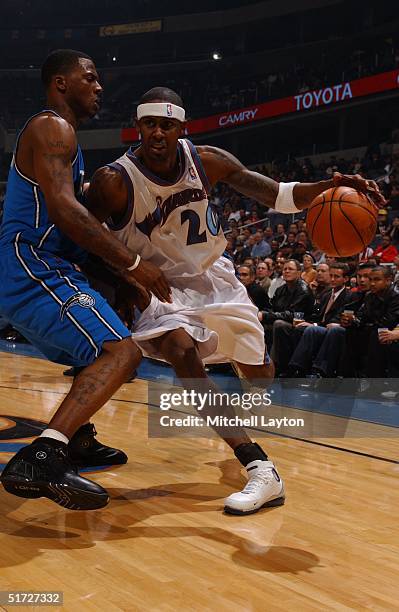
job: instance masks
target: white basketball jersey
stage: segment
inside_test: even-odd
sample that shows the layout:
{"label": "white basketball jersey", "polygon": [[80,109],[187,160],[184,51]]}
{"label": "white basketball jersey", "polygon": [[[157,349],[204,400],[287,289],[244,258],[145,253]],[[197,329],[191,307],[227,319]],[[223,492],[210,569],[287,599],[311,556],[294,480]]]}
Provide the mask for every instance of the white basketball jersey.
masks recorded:
{"label": "white basketball jersey", "polygon": [[216,208],[208,199],[210,187],[198,154],[193,144],[184,138],[178,141],[178,154],[181,169],[179,177],[175,183],[171,183],[152,174],[134,154],[134,149],[130,149],[111,166],[122,173],[127,183],[130,201],[127,214],[118,227],[108,222],[109,228],[121,241],[144,259],[150,261],[162,269],[169,279],[185,276],[193,276],[203,273],[224,253],[226,243]]}

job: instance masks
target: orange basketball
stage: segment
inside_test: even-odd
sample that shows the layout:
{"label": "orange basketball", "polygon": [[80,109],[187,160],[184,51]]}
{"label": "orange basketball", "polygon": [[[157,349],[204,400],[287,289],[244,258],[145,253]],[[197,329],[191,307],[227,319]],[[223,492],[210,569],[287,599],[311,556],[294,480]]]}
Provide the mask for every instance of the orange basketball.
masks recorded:
{"label": "orange basketball", "polygon": [[367,247],[375,235],[377,224],[378,209],[366,195],[351,188],[341,186],[327,190],[316,197],[309,208],[307,214],[306,225],[311,242],[328,255],[338,257],[345,257],[357,254]]}

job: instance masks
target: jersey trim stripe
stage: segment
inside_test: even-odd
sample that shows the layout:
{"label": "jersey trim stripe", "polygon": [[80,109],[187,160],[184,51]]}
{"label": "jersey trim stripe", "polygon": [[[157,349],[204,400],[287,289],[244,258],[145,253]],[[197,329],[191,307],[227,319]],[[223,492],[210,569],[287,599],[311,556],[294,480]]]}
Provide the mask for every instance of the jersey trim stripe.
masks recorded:
{"label": "jersey trim stripe", "polygon": [[180,172],[178,177],[176,181],[171,182],[163,179],[153,174],[136,156],[134,152],[140,145],[136,147],[130,147],[126,154],[128,158],[138,169],[144,176],[152,182],[160,186],[171,187],[178,184],[184,176],[187,170],[187,164],[186,157],[184,154],[183,146],[179,140],[178,145],[178,152],[180,164]]}
{"label": "jersey trim stripe", "polygon": [[34,186],[33,188],[33,192],[36,206],[35,215],[35,229],[39,228],[40,222],[40,200],[38,192],[38,186]]}
{"label": "jersey trim stripe", "polygon": [[42,248],[43,245],[45,241],[48,237],[51,232],[55,227],[54,223],[53,225],[49,226],[45,233],[42,237],[38,245],[38,248]]}
{"label": "jersey trim stripe", "polygon": [[48,112],[52,113],[60,118],[60,115],[54,111],[50,109],[45,109],[33,115],[26,121],[18,135],[16,142],[15,147],[13,158],[13,162],[16,172],[25,180],[33,185],[38,186],[37,182],[23,174],[19,169],[17,165],[16,159],[19,141],[24,131],[31,120],[43,113]]}
{"label": "jersey trim stripe", "polygon": [[[45,109],[33,115],[26,121],[18,135],[16,142],[12,161],[15,169],[19,176],[31,184],[37,187],[40,184],[27,176],[18,168],[16,160],[19,142],[22,135],[27,126],[31,120],[44,113],[51,113],[58,117],[62,118],[57,112],[51,109]],[[76,154],[72,162],[71,161],[72,166],[75,164],[78,158],[78,147],[76,153]]]}
{"label": "jersey trim stripe", "polygon": [[114,163],[107,164],[107,166],[119,172],[123,178],[127,188],[128,194],[128,200],[127,209],[120,222],[116,224],[112,222],[112,218],[108,218],[107,223],[108,227],[113,231],[117,231],[121,230],[127,226],[131,219],[133,213],[134,205],[134,186],[125,167],[121,164],[117,162],[112,162]]}
{"label": "jersey trim stripe", "polygon": [[[121,335],[103,318],[96,308],[92,307],[90,309],[96,316],[119,341],[123,339]],[[68,286],[76,292],[83,293],[80,288],[71,281],[66,275],[62,274],[59,269],[53,270],[56,272],[60,279],[65,281]],[[48,271],[52,269],[45,260],[41,259],[32,246],[30,246],[30,249],[35,258],[45,266]]]}
{"label": "jersey trim stripe", "polygon": [[[20,236],[21,232],[19,232],[16,237],[14,242],[14,246],[17,258],[21,264],[28,276],[33,280],[40,284],[47,293],[62,307],[63,303],[61,299],[40,279],[36,277],[27,264],[24,260],[20,252],[19,243]],[[95,357],[97,358],[99,354],[99,349],[93,339],[87,331],[83,329],[79,322],[75,319],[71,313],[67,312],[66,315],[76,327],[86,338],[95,351]]]}
{"label": "jersey trim stripe", "polygon": [[211,194],[212,187],[207,176],[203,167],[202,162],[194,144],[189,140],[185,139],[191,153],[193,160],[202,183],[206,191],[208,196]]}
{"label": "jersey trim stripe", "polygon": [[14,167],[18,175],[23,179],[34,186],[38,187],[38,183],[34,182],[33,180],[26,176],[21,172],[17,166],[16,161],[14,158]]}
{"label": "jersey trim stripe", "polygon": [[[117,339],[121,340],[124,339],[120,335],[102,316],[96,308],[92,307],[90,309],[97,317],[108,329],[112,333],[116,336]],[[59,277],[65,281],[68,285],[70,287],[77,292],[81,292],[81,289],[76,285],[65,275],[61,273],[61,271],[57,269],[56,271]],[[44,265],[49,265],[45,262],[43,261]]]}

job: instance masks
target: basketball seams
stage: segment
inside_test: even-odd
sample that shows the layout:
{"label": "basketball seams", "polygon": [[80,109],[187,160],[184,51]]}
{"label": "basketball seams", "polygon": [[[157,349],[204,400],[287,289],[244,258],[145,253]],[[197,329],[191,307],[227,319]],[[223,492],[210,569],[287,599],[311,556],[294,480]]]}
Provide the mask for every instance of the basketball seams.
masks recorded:
{"label": "basketball seams", "polygon": [[340,201],[339,206],[341,214],[347,219],[347,220],[353,228],[360,239],[364,248],[368,247],[367,246],[367,245],[363,239],[363,237],[356,226],[353,222],[347,215],[343,209],[342,207],[342,203]]}
{"label": "basketball seams", "polygon": [[321,205],[320,211],[314,221],[312,227],[311,237],[310,238],[313,243],[313,237],[316,225],[319,219],[322,214],[324,208],[325,202],[325,197],[324,193],[322,194],[321,194],[323,199],[321,203],[316,204],[315,207],[312,207],[312,211],[317,206]]}
{"label": "basketball seams", "polygon": [[340,251],[339,251],[336,245],[333,229],[332,218],[332,211],[333,213],[332,205],[334,200],[332,198],[329,203],[330,208],[329,209],[329,219],[330,231],[331,239],[333,243],[336,253],[340,258]]}
{"label": "basketball seams", "polygon": [[370,211],[368,207],[364,206],[363,205],[356,202],[354,202],[346,200],[340,200],[335,200],[331,202],[338,203],[359,207],[366,212],[376,221],[377,215],[375,215]]}
{"label": "basketball seams", "polygon": [[307,220],[309,227],[309,234],[311,241],[328,254],[338,257],[350,256],[354,249],[358,248],[357,252],[365,248],[370,241],[377,221],[377,208],[367,195],[352,189],[339,186],[330,189],[316,197],[309,208]]}

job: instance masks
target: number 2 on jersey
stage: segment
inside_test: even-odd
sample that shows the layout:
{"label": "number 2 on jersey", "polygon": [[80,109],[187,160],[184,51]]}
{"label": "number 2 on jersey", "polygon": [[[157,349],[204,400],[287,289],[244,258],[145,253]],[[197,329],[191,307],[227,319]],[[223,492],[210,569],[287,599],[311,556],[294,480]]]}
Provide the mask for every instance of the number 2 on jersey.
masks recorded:
{"label": "number 2 on jersey", "polygon": [[[207,235],[206,230],[200,233],[201,218],[195,211],[189,209],[181,212],[181,222],[182,226],[187,220],[189,224],[187,238],[187,245],[197,244],[207,242]],[[206,213],[206,219],[207,227],[212,236],[217,236],[220,229],[220,220],[216,210],[209,203]]]}
{"label": "number 2 on jersey", "polygon": [[189,224],[188,228],[187,241],[187,245],[197,244],[207,242],[206,231],[199,233],[200,227],[200,216],[194,211],[189,209],[181,212],[181,222],[182,226],[187,220]]}

